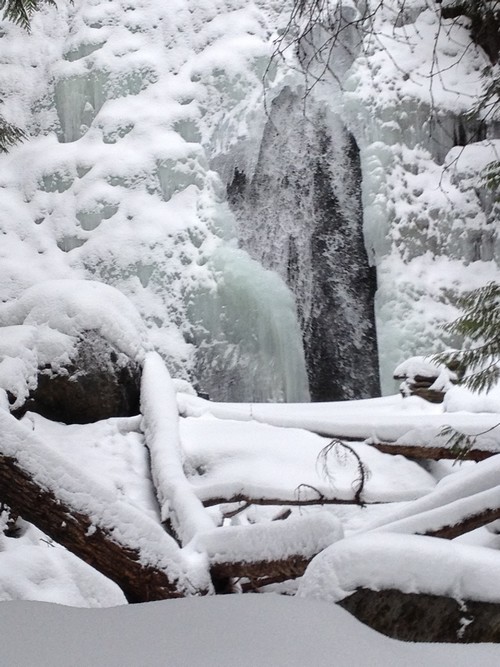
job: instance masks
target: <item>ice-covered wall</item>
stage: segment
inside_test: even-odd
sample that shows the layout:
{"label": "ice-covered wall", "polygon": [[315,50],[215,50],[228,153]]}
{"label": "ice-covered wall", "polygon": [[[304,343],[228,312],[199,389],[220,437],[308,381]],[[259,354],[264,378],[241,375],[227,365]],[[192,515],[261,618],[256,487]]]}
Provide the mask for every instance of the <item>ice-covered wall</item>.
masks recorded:
{"label": "ice-covered wall", "polygon": [[[458,292],[498,278],[497,210],[490,194],[481,185],[477,174],[495,154],[495,124],[469,120],[467,113],[481,89],[486,53],[471,43],[466,19],[439,20],[440,6],[434,0],[326,1],[324,13],[302,39],[300,20],[292,32],[286,28],[293,0],[136,0],[75,0],[73,4],[60,1],[56,9],[46,5],[34,18],[31,36],[6,21],[0,25],[0,92],[4,117],[28,130],[31,139],[0,159],[0,299],[7,301],[43,278],[87,277],[112,284],[132,299],[146,321],[154,347],[169,360],[171,371],[192,379],[215,398],[302,400],[308,396],[300,323],[311,377],[319,377],[314,397],[366,395],[377,390],[372,310],[373,274],[366,264],[360,230],[362,218],[367,257],[377,273],[376,324],[383,388],[392,391],[391,371],[404,357],[431,352],[443,345],[439,324],[453,317]],[[285,35],[286,52],[270,60],[276,35]],[[377,8],[373,19],[359,21],[362,13]]]}
{"label": "ice-covered wall", "polygon": [[426,0],[388,2],[375,13],[372,33],[364,37],[362,51],[347,74],[343,86],[343,116],[359,144],[363,177],[363,199],[367,250],[377,268],[378,286],[376,305],[382,386],[385,393],[393,390],[392,372],[399,361],[413,354],[428,354],[457,341],[447,340],[440,328],[441,323],[454,319],[457,313],[454,304],[459,293],[499,279],[500,247],[497,239],[498,209],[481,180],[481,171],[490,161],[500,158],[499,125],[491,115],[486,119],[469,116],[484,83],[482,73],[489,60],[484,51],[471,41],[468,18],[441,19],[441,4]]}
{"label": "ice-covered wall", "polygon": [[[132,299],[149,326],[152,343],[168,360],[172,371],[190,379],[213,398],[251,400],[307,400],[309,394],[295,304],[283,282],[237,248],[236,229],[221,180],[209,166],[202,138],[213,106],[228,107],[255,85],[254,63],[269,51],[261,12],[241,1],[145,0],[132,3],[119,0],[77,0],[72,4],[58,3],[58,9],[44,7],[34,18],[31,36],[5,21],[2,25],[0,83],[6,119],[19,122],[34,137],[0,160],[0,182],[3,198],[0,227],[4,235],[0,268],[0,297],[5,300],[18,296],[24,288],[44,278],[90,277],[117,287]],[[232,48],[236,53],[230,64],[232,79],[220,87],[220,66]],[[14,80],[26,77],[26,89],[21,91]]]}
{"label": "ice-covered wall", "polygon": [[500,158],[500,123],[490,107],[484,113],[470,114],[488,81],[483,69],[491,63],[486,52],[472,41],[467,17],[442,18],[442,7],[454,3],[429,0],[370,0],[364,1],[334,0],[317,4],[321,11],[306,12],[289,33],[288,42],[305,74],[307,94],[304,108],[311,110],[321,99],[338,114],[354,137],[360,151],[364,237],[370,261],[377,271],[376,320],[382,390],[389,393],[397,389],[391,375],[398,362],[414,354],[429,354],[459,341],[447,340],[440,325],[456,317],[455,301],[459,293],[499,279],[500,256],[496,230],[500,207],[483,183],[481,172],[490,161]]}

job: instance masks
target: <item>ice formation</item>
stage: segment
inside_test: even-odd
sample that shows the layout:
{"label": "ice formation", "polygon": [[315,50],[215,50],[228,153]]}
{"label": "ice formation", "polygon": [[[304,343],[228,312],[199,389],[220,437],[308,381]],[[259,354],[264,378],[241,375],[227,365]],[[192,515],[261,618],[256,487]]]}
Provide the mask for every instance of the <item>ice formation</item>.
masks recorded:
{"label": "ice formation", "polygon": [[[218,400],[299,401],[314,399],[369,397],[378,393],[377,346],[383,391],[393,391],[392,369],[410,355],[427,354],[447,344],[438,325],[454,317],[456,294],[498,277],[498,244],[493,223],[498,209],[478,174],[498,154],[498,123],[468,118],[471,105],[481,91],[487,54],[471,41],[466,19],[439,19],[439,6],[427,0],[385,1],[373,15],[371,32],[358,18],[373,3],[348,0],[325,3],[325,10],[301,39],[302,24],[286,31],[293,1],[195,0],[141,0],[132,4],[119,0],[61,0],[56,7],[45,6],[34,17],[30,36],[11,23],[2,22],[0,89],[4,117],[26,129],[31,139],[0,158],[1,212],[0,299],[7,302],[43,279],[83,279],[101,281],[119,289],[133,302],[148,326],[151,345],[167,360],[170,370]],[[283,53],[271,58],[279,34]]]}

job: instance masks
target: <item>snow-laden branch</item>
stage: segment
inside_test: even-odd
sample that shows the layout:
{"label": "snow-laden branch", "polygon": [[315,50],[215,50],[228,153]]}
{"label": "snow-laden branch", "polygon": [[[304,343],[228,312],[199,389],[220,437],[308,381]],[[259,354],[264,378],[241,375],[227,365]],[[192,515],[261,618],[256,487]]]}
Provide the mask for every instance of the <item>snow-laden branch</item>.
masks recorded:
{"label": "snow-laden branch", "polygon": [[220,578],[246,577],[253,581],[259,579],[281,581],[301,576],[312,558],[324,549],[343,537],[342,525],[336,517],[326,512],[281,520],[250,525],[230,526],[216,529],[198,536],[194,542],[195,548],[207,553],[212,574]]}

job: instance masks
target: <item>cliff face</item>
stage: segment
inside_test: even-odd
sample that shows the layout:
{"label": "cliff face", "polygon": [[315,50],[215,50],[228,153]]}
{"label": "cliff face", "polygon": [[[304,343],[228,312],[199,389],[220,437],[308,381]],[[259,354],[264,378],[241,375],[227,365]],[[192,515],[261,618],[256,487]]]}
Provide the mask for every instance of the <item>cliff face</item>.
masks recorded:
{"label": "cliff face", "polygon": [[[360,15],[371,3],[331,2],[310,27],[301,20],[287,32],[291,2],[229,0],[121,3],[75,0],[75,4],[44,8],[35,16],[31,36],[10,24],[2,22],[0,85],[5,117],[27,129],[32,138],[0,158],[0,180],[4,204],[0,213],[5,252],[0,267],[0,299],[14,299],[27,287],[46,278],[92,278],[115,286],[133,301],[148,325],[153,346],[165,357],[174,373],[192,380],[213,397],[228,400],[307,400],[309,386],[314,399],[365,397],[378,392],[378,347],[382,387],[391,392],[393,367],[407,355],[432,352],[442,344],[439,325],[454,316],[456,294],[498,277],[497,206],[477,175],[495,155],[497,123],[466,115],[481,91],[488,54],[472,42],[467,18],[440,18],[438,7],[423,0],[385,2],[370,20]],[[281,54],[273,57],[275,35],[282,35]]]}

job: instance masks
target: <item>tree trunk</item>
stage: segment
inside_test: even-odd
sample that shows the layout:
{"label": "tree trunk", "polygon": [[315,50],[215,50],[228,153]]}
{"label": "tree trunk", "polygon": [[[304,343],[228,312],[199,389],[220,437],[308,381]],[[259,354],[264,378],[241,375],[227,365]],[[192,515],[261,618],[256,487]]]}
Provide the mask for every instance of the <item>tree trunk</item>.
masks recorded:
{"label": "tree trunk", "polygon": [[75,467],[8,413],[0,411],[0,497],[11,509],[117,584],[121,588],[129,602],[143,602],[206,592],[209,586],[208,571],[188,571],[186,559],[174,540],[168,536],[160,526],[140,511],[117,498],[115,494]]}

